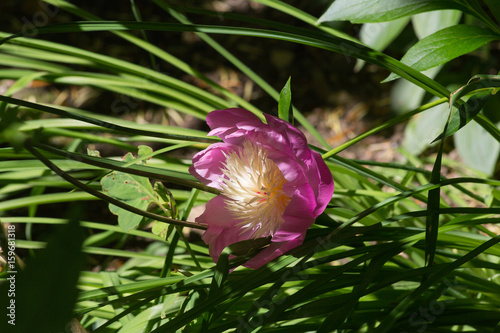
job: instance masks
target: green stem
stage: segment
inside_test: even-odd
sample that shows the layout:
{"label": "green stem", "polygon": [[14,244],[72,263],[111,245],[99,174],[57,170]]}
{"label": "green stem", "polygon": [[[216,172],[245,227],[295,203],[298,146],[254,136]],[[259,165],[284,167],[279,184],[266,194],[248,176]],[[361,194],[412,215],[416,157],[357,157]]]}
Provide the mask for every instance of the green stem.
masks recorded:
{"label": "green stem", "polygon": [[152,172],[144,171],[143,168],[147,168],[151,170],[157,169],[158,170],[162,169],[137,165],[132,165],[128,167],[124,167],[122,162],[117,162],[121,164],[119,165],[115,163],[111,164],[110,162],[116,162],[118,161],[109,160],[102,158],[98,158],[87,156],[83,154],[71,153],[43,144],[37,143],[32,143],[33,146],[51,153],[80,162],[99,167],[123,172],[165,181],[192,188],[195,188],[218,195],[220,192],[219,190],[194,181],[189,180]]}
{"label": "green stem", "polygon": [[480,20],[486,25],[494,32],[498,34],[500,34],[500,29],[498,26],[483,9],[477,0],[473,0],[475,1],[466,1],[465,6],[467,6],[470,10],[473,15]]}
{"label": "green stem", "polygon": [[109,129],[114,131],[137,135],[143,135],[161,138],[173,139],[189,141],[207,142],[211,143],[218,142],[218,139],[186,136],[142,130],[127,127],[96,119],[88,116],[82,115],[43,105],[29,102],[22,100],[0,95],[0,101],[33,109],[57,115],[62,117],[79,120],[88,123]]}
{"label": "green stem", "polygon": [[34,148],[30,139],[29,139],[24,142],[24,147],[50,169],[59,176],[75,186],[90,194],[107,202],[134,213],[151,219],[160,221],[171,224],[205,230],[209,227],[206,224],[176,220],[163,216],[142,210],[124,203],[118,200],[108,196],[77,180],[59,168],[43,155]]}
{"label": "green stem", "polygon": [[390,120],[385,123],[366,132],[333,149],[322,155],[322,159],[326,159],[342,151],[351,146],[372,135],[380,132],[415,115],[419,113],[429,109],[440,104],[447,102],[449,99],[444,97],[435,101],[422,106],[412,111],[406,113]]}

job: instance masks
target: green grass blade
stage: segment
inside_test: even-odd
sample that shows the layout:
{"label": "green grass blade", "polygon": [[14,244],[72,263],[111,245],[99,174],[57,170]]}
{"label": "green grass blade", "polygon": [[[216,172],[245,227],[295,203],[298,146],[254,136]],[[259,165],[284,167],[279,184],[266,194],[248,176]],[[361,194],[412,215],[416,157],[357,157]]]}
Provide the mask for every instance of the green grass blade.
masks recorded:
{"label": "green grass blade", "polygon": [[500,241],[500,236],[497,236],[485,242],[462,257],[447,265],[430,277],[423,283],[400,302],[378,326],[374,332],[379,333],[383,333],[388,332],[398,319],[404,315],[406,310],[417,300],[419,296],[431,287],[431,286],[444,278],[453,271],[471,260],[485,251],[489,248],[499,243]]}
{"label": "green grass blade", "polygon": [[[0,101],[35,109],[60,116],[78,120],[99,126],[120,132],[131,134],[156,136],[156,137],[177,139],[182,140],[189,140],[194,138],[188,136],[174,135],[143,130],[132,128],[127,128],[123,126],[96,119],[91,117],[66,111],[56,108],[34,103],[29,102],[4,96],[0,96]],[[195,141],[203,141],[212,142],[215,140],[210,138],[204,139],[196,138]]]}
{"label": "green grass blade", "polygon": [[[284,32],[260,29],[220,26],[175,24],[163,23],[136,22],[114,21],[100,21],[94,22],[90,21],[88,22],[79,22],[63,23],[42,27],[36,28],[36,32],[40,34],[97,31],[149,30],[160,31],[187,31],[218,34],[226,34],[273,39],[302,44],[352,56],[377,65],[397,74],[411,82],[421,87],[427,91],[439,97],[449,97],[450,92],[444,87],[435,81],[427,77],[419,72],[384,54],[354,42],[331,36],[318,39]],[[21,34],[9,36],[0,41],[0,45],[12,39],[22,36]]]}

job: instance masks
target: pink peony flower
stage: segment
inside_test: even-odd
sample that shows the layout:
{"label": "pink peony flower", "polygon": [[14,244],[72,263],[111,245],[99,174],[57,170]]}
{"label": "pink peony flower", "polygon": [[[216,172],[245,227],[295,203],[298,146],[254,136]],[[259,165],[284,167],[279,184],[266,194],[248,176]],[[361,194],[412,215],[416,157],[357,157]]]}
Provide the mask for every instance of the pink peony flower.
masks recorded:
{"label": "pink peony flower", "polygon": [[238,108],[212,111],[207,117],[207,122],[211,129],[208,135],[220,137],[224,142],[213,144],[194,156],[189,172],[206,185],[219,189],[221,193],[207,203],[205,212],[195,221],[208,224],[208,228],[202,238],[208,244],[211,257],[216,262],[225,247],[240,241],[270,237],[271,243],[243,265],[247,267],[257,268],[290,250],[302,244],[306,232],[317,216],[322,213],[332,196],[334,185],[331,173],[319,153],[309,150],[305,136],[299,130],[283,120],[266,114],[267,125],[263,123],[257,116],[246,110]]}

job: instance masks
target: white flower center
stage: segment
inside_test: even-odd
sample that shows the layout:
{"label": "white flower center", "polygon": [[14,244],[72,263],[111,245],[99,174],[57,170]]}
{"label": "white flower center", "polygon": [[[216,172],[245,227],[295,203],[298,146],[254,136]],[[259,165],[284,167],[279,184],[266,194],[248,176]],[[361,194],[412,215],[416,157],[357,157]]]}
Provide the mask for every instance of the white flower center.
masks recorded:
{"label": "white flower center", "polygon": [[287,182],[282,173],[274,162],[267,157],[267,151],[245,140],[242,148],[238,151],[233,151],[225,155],[226,161],[222,171],[226,177],[222,184],[222,194],[227,198],[225,202],[227,207],[236,219],[241,221],[237,225],[242,227],[242,232],[249,230],[255,230],[251,238],[270,237],[276,232],[283,220],[282,216],[286,207],[290,201],[290,197],[286,195],[282,189]]}

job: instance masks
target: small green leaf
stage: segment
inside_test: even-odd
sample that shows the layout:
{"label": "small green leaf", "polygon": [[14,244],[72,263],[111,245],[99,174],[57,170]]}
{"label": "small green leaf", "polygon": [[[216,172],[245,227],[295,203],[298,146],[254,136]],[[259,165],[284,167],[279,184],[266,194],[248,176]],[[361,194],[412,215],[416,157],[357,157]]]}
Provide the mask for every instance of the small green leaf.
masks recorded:
{"label": "small green leaf", "polygon": [[291,111],[291,78],[289,78],[287,82],[283,88],[280,93],[280,95],[278,107],[279,118],[288,122],[293,123],[293,111]]}
{"label": "small green leaf", "polygon": [[158,221],[155,221],[152,228],[152,233],[156,235],[162,237],[160,238],[166,239],[169,233],[169,227],[173,225]]}
{"label": "small green leaf", "polygon": [[[160,182],[156,182],[154,185],[154,191],[156,194],[158,199],[156,203],[163,211],[166,216],[174,218],[178,217],[177,205],[175,201],[171,192]],[[165,239],[169,237],[174,228],[174,225],[158,221],[155,221],[153,225],[152,230],[153,234],[157,235]]]}
{"label": "small green leaf", "polygon": [[[138,157],[141,158],[151,155],[153,152],[152,148],[148,146],[144,145],[140,145],[138,148]],[[148,157],[147,159],[149,159]]]}
{"label": "small green leaf", "polygon": [[319,19],[318,22],[339,21],[343,21],[347,20],[356,23],[381,22],[394,20],[403,17],[425,12],[443,9],[459,9],[464,10],[468,9],[456,1],[452,0],[336,0]]}
{"label": "small green leaf", "polygon": [[[457,57],[475,50],[485,44],[494,40],[500,39],[500,35],[494,33],[487,29],[475,26],[463,25],[456,25],[441,30],[424,38],[411,47],[401,60],[401,62],[419,71],[425,70],[447,62]],[[400,77],[393,73],[382,82],[388,82]]]}
{"label": "small green leaf", "polygon": [[[147,210],[148,206],[152,203],[162,206],[162,201],[157,193],[153,188],[148,178],[122,172],[115,171],[101,179],[101,183],[103,190],[108,196],[121,201],[127,204],[142,210]],[[128,231],[137,227],[141,222],[143,217],[126,210],[117,206],[110,204],[109,207],[111,212],[118,216],[118,223],[123,230]],[[134,161],[139,160],[138,163],[143,165],[146,163],[140,159],[145,158],[152,153],[152,148],[145,146],[139,146],[139,155],[137,159],[130,153],[126,154],[123,159],[130,164],[135,164]]]}
{"label": "small green leaf", "polygon": [[[500,87],[500,76],[496,75],[476,75],[471,79],[467,85],[463,86],[451,94],[450,99],[450,105],[453,105],[462,97],[469,94],[474,94],[466,102],[458,107],[458,111],[454,113],[451,117],[445,136],[446,137],[453,134],[470,122],[480,111],[490,97],[496,93]],[[441,135],[434,140],[435,142],[443,136]]]}
{"label": "small green leaf", "polygon": [[156,182],[154,185],[154,190],[161,200],[159,203],[161,204],[160,206],[164,211],[166,215],[173,218],[177,218],[178,211],[177,210],[177,205],[175,200],[171,192],[160,182]]}
{"label": "small green leaf", "polygon": [[88,148],[87,149],[87,155],[95,157],[101,157],[100,154],[101,153],[97,150],[92,150]]}
{"label": "small green leaf", "polygon": [[[153,193],[153,189],[147,178],[116,171],[102,178],[101,183],[103,190],[108,196],[121,201],[127,204],[145,211],[150,204]],[[135,214],[117,206],[110,204],[109,206],[110,210],[113,214],[118,215],[118,222],[122,229],[128,231],[137,227],[141,222],[143,217],[139,215]]]}

